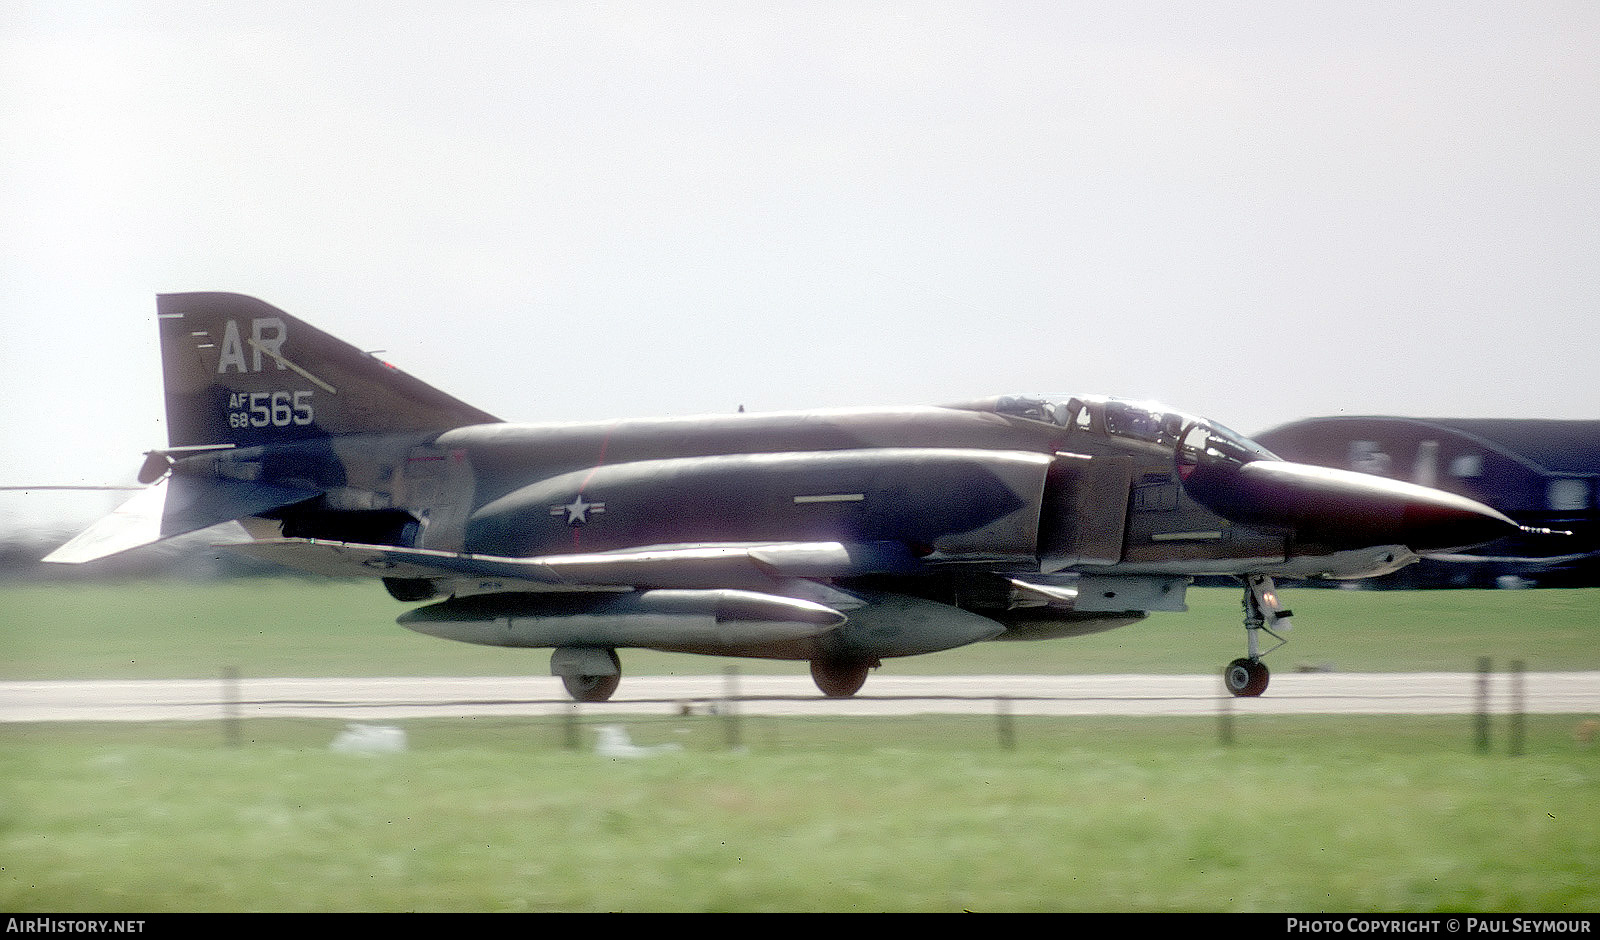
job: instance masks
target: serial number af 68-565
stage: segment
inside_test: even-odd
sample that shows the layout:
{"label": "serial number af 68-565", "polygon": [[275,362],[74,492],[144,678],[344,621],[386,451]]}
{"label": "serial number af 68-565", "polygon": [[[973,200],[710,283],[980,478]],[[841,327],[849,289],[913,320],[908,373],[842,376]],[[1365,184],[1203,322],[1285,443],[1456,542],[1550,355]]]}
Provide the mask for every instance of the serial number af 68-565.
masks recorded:
{"label": "serial number af 68-565", "polygon": [[278,391],[231,394],[229,401],[228,426],[235,429],[298,426],[310,425],[315,419],[313,404],[314,392],[309,390],[286,391]]}

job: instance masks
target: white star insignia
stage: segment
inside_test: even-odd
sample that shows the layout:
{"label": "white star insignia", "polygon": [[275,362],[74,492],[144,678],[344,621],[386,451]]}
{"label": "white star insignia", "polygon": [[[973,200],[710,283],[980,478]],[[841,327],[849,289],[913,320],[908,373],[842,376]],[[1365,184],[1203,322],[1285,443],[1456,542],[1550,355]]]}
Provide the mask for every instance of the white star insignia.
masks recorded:
{"label": "white star insignia", "polygon": [[559,517],[564,514],[569,525],[582,525],[587,523],[589,514],[599,514],[605,512],[605,504],[601,502],[586,502],[581,494],[578,494],[572,502],[566,505],[550,507],[550,515]]}

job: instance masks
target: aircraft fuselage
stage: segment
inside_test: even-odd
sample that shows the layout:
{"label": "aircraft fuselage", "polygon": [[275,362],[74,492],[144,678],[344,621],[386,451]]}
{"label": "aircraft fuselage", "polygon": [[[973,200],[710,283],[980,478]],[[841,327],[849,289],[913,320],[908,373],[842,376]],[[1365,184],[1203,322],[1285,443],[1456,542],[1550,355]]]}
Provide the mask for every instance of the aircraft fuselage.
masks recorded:
{"label": "aircraft fuselage", "polygon": [[1184,610],[1184,590],[1195,575],[1235,575],[1245,582],[1249,655],[1226,672],[1235,694],[1257,694],[1266,684],[1255,635],[1289,617],[1278,604],[1272,576],[1356,578],[1384,573],[1414,561],[1418,553],[1487,542],[1518,527],[1495,511],[1459,496],[1379,478],[1288,463],[1220,425],[1157,405],[1109,398],[1009,396],[950,406],[751,413],[562,424],[506,424],[265,303],[235,294],[167,294],[158,299],[170,447],[150,453],[141,477],[151,488],[48,558],[77,564],[237,518],[258,538],[235,550],[318,574],[380,578],[397,600],[434,602],[399,617],[408,628],[466,642],[553,648],[552,667],[579,699],[603,699],[616,687],[618,647],[806,659],[828,695],[851,694],[881,658],[926,653],[987,639],[1040,639],[1112,628],[1155,612]]}

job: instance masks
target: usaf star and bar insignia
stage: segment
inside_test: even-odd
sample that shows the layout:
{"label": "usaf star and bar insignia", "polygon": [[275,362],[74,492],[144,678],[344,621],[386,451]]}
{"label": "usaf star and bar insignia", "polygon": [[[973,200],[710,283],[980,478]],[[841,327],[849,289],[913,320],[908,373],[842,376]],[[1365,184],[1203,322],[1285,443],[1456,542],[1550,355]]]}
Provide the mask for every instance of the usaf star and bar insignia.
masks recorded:
{"label": "usaf star and bar insignia", "polygon": [[571,503],[550,507],[550,513],[552,517],[564,517],[567,524],[571,526],[579,526],[587,524],[590,516],[605,513],[605,502],[589,502],[585,500],[582,494],[578,494]]}

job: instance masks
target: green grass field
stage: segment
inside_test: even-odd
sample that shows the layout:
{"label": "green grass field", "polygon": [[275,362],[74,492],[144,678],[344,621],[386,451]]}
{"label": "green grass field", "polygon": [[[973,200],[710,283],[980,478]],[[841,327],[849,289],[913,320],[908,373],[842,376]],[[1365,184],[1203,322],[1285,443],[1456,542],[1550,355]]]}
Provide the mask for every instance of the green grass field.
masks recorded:
{"label": "green grass field", "polygon": [[725,748],[715,719],[633,722],[636,742],[678,744],[683,750],[627,761],[561,747],[559,729],[538,721],[408,722],[408,752],[358,757],[329,751],[335,722],[254,722],[246,746],[221,748],[211,727],[11,727],[2,732],[0,776],[9,791],[0,814],[0,906],[9,911],[1442,911],[1594,912],[1600,901],[1600,754],[1575,746],[1567,719],[1533,718],[1527,753],[1516,758],[1469,749],[1464,719],[1307,719],[1253,721],[1225,748],[1208,720],[1022,720],[1014,749],[999,748],[988,723],[970,719],[749,721],[741,750]]}
{"label": "green grass field", "polygon": [[[330,720],[247,721],[235,747],[214,723],[0,725],[0,908],[13,912],[302,911],[1446,911],[1591,912],[1600,909],[1600,744],[1584,740],[1588,715],[1529,716],[1521,755],[1508,754],[1505,718],[1496,718],[1491,751],[1477,751],[1472,717],[1236,717],[1224,739],[1218,719],[1015,718],[1007,739],[993,718],[745,719],[735,727],[711,716],[628,719],[634,742],[678,747],[640,760],[605,759],[592,749],[595,719],[575,729],[558,718],[403,721],[404,753],[353,756],[329,749],[343,723]],[[268,580],[207,585],[171,583],[5,587],[6,678],[212,676],[229,665],[248,675],[543,674],[543,653],[473,648],[408,633],[391,622],[401,607],[370,586]],[[1290,595],[1299,629],[1274,666],[1325,662],[1345,671],[1472,669],[1481,655],[1549,670],[1600,669],[1596,620],[1600,591],[1368,592],[1305,590]],[[1190,610],[1096,637],[1031,644],[991,644],[885,665],[892,672],[1212,672],[1243,647],[1235,592],[1193,590]],[[629,673],[721,671],[726,660],[625,652]],[[803,666],[749,662],[741,668],[803,670]]]}

